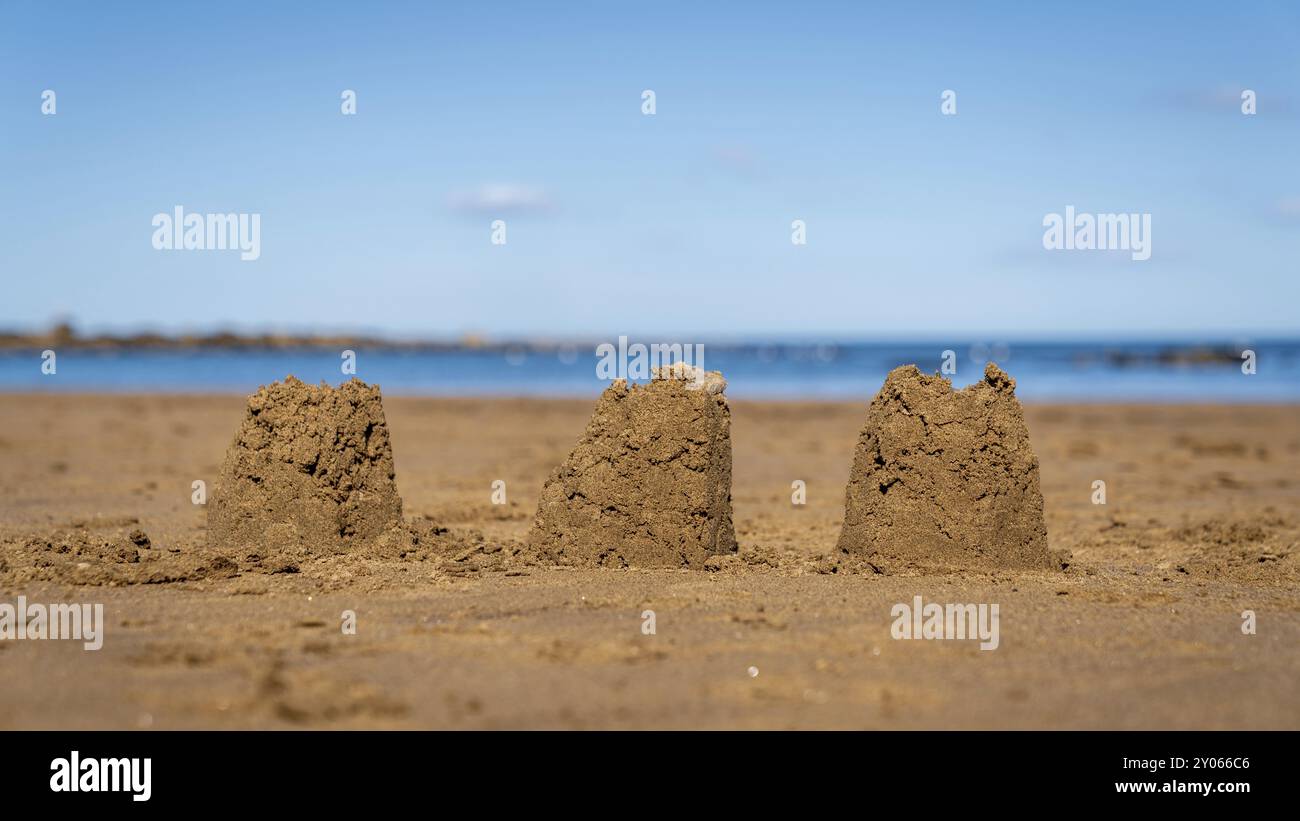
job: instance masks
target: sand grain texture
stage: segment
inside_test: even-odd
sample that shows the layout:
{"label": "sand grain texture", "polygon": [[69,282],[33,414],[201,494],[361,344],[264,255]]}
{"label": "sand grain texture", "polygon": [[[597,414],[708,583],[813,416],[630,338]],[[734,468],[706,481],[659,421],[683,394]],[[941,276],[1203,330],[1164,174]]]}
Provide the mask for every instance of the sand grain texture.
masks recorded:
{"label": "sand grain texture", "polygon": [[615,567],[702,567],[710,556],[737,551],[732,519],[730,409],[722,394],[721,377],[716,373],[710,389],[679,378],[659,378],[641,386],[617,380],[603,393],[580,441],[544,487],[528,543],[545,561]]}
{"label": "sand grain texture", "polygon": [[[215,482],[248,402],[241,396],[151,396],[0,393],[0,601],[103,602],[107,625],[103,649],[88,653],[76,642],[0,641],[0,670],[13,671],[0,695],[0,728],[276,728],[1300,728],[1300,413],[1295,405],[1026,404],[1024,413],[1040,468],[1050,546],[1073,555],[1067,570],[987,569],[884,575],[834,565],[852,454],[864,423],[864,402],[730,402],[734,465],[732,501],[739,552],[711,557],[703,569],[621,569],[540,565],[521,550],[545,483],[591,422],[591,400],[384,398],[409,534],[386,547],[297,559],[298,572],[279,572],[209,547],[206,506],[191,503],[193,480]],[[1001,645],[989,653],[966,641],[898,641],[891,639],[891,607],[920,593],[929,602],[1000,603]],[[1107,505],[1092,504],[1091,483],[1107,480]],[[358,614],[356,635],[339,630],[343,610]],[[791,481],[806,482],[806,504],[791,504]],[[1258,634],[1241,632],[1245,609],[1258,614]],[[496,479],[508,481],[508,502],[491,502]],[[657,633],[642,632],[645,610],[657,613]]]}
{"label": "sand grain texture", "polygon": [[354,378],[336,389],[325,385],[311,386],[292,377],[262,388],[249,399],[242,425],[228,451],[210,501],[208,527],[211,547],[247,557],[303,558],[314,555],[345,552],[370,543],[402,524],[402,503],[396,487],[393,455],[379,389]]}
{"label": "sand grain texture", "polygon": [[923,374],[914,365],[893,369],[872,403],[856,448],[846,496],[845,519],[837,547],[843,554],[863,560],[884,573],[911,568],[1049,568],[1053,563],[1048,548],[1038,464],[1011,377],[989,362],[983,380],[956,392],[947,378]]}

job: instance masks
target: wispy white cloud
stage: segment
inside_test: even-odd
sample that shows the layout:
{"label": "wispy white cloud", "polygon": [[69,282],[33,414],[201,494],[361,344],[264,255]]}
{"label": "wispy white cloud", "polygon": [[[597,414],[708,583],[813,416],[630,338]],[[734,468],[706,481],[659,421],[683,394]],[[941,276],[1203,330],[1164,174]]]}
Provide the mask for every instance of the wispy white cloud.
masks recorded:
{"label": "wispy white cloud", "polygon": [[543,189],[525,185],[505,183],[489,183],[470,190],[454,192],[447,198],[450,209],[463,213],[477,215],[508,215],[549,213],[555,207],[550,197]]}
{"label": "wispy white cloud", "polygon": [[1239,84],[1225,84],[1209,87],[1174,89],[1158,95],[1166,104],[1183,110],[1207,113],[1240,113],[1243,92],[1248,89],[1256,91],[1258,113],[1289,115],[1295,111],[1294,101],[1288,96],[1275,94],[1247,83]]}
{"label": "wispy white cloud", "polygon": [[1274,209],[1276,214],[1285,220],[1300,222],[1300,195],[1290,195],[1283,197],[1276,201]]}
{"label": "wispy white cloud", "polygon": [[730,144],[716,147],[712,154],[713,161],[720,168],[730,173],[745,177],[753,177],[761,175],[764,171],[764,167],[756,151],[747,145],[739,144]]}

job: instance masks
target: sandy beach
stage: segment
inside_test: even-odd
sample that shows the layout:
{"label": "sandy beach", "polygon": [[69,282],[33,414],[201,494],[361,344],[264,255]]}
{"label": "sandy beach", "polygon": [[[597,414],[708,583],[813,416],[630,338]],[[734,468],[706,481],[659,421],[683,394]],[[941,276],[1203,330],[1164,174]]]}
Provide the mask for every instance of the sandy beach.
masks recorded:
{"label": "sandy beach", "polygon": [[[853,451],[869,400],[856,403],[732,402],[733,502],[739,553],[702,570],[573,569],[529,563],[517,550],[531,525],[542,485],[582,432],[595,400],[384,399],[404,515],[438,536],[404,555],[330,556],[281,567],[208,551],[205,506],[191,503],[193,481],[213,482],[243,413],[244,397],[0,394],[0,601],[102,602],[107,620],[103,649],[87,653],[77,642],[0,642],[0,728],[1300,728],[1300,406],[1029,404],[1024,410],[1040,471],[1050,548],[1068,556],[1062,569],[889,575],[831,572]],[[999,603],[1001,644],[991,652],[970,641],[901,641],[890,638],[891,607],[919,595],[928,601]],[[806,482],[806,505],[790,502],[794,481]],[[356,613],[356,635],[339,629],[344,610]],[[1256,613],[1256,634],[1242,633],[1244,610]],[[1106,482],[1106,505],[1093,504],[1095,480]],[[505,481],[506,504],[492,503],[496,480]],[[643,633],[645,610],[655,612],[655,634]]]}

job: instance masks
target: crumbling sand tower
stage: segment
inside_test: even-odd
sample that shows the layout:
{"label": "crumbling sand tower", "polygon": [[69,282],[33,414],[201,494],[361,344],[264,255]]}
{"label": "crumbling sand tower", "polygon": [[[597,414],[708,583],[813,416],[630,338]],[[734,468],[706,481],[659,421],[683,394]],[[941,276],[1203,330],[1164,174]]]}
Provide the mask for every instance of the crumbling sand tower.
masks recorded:
{"label": "crumbling sand tower", "polygon": [[342,552],[366,543],[401,523],[401,500],[396,490],[393,457],[379,389],[354,378],[336,389],[323,383],[316,388],[291,377],[261,389],[249,399],[245,418],[227,454],[209,504],[208,537],[210,547],[244,556],[251,554],[301,557]]}
{"label": "crumbling sand tower", "polygon": [[949,379],[922,374],[914,365],[894,369],[871,404],[856,450],[846,497],[845,518],[838,545],[841,552],[867,561],[885,573],[908,567],[961,569],[1050,567],[1037,458],[1032,451],[1020,404],[1014,395],[1015,381],[990,362],[981,382],[953,392]]}
{"label": "crumbling sand tower", "polygon": [[544,561],[615,567],[700,567],[710,555],[737,551],[732,519],[730,417],[721,373],[706,373],[677,362],[672,368],[657,369],[651,383],[629,387],[625,380],[617,380],[603,393],[581,440],[545,484],[528,543]]}

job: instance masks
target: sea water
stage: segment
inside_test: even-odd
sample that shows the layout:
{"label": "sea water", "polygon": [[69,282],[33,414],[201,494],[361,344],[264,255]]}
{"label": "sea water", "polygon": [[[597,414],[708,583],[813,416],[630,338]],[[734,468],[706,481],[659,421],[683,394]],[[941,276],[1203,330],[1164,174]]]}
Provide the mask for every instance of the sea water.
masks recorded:
{"label": "sea water", "polygon": [[[1090,342],[1030,342],[991,346],[958,341],[830,343],[787,342],[704,344],[708,370],[721,370],[728,382],[727,395],[736,398],[868,400],[878,390],[890,368],[911,363],[930,373],[940,371],[946,360],[956,367],[950,377],[957,388],[979,380],[990,356],[1018,381],[1017,394],[1025,400],[1203,402],[1300,402],[1300,339],[1261,341],[1237,345],[1256,351],[1255,374],[1244,373],[1232,350],[1219,361],[1195,364],[1169,352],[1187,352],[1200,341]],[[0,391],[247,393],[290,374],[306,381],[336,384],[350,377],[341,369],[341,351],[323,348],[269,349],[94,350],[70,347],[59,350],[54,374],[43,373],[41,350],[0,351]],[[593,397],[609,384],[600,372],[596,345],[546,349],[517,346],[489,349],[461,348],[443,350],[357,347],[356,376],[380,385],[387,395]]]}

